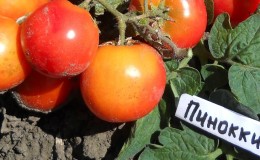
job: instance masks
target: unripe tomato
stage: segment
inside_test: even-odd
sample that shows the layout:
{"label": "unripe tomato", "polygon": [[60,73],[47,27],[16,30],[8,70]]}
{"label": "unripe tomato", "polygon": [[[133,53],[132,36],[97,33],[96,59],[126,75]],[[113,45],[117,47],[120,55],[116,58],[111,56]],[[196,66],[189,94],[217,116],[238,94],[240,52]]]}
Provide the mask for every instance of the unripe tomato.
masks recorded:
{"label": "unripe tomato", "polygon": [[225,12],[229,14],[230,15],[230,19],[232,26],[235,26],[239,23],[243,21],[249,17],[249,16],[255,12],[257,8],[260,3],[260,0],[224,0],[226,1],[220,0],[214,0],[214,16],[216,17],[220,14]]}
{"label": "unripe tomato", "polygon": [[0,0],[0,15],[2,15],[11,18],[15,20],[22,16],[23,16],[32,12],[39,7],[44,4],[48,2],[50,0]]}
{"label": "unripe tomato", "polygon": [[72,91],[76,88],[77,84],[73,79],[63,78],[53,78],[45,76],[35,71],[33,71],[25,81],[14,89],[12,92],[15,98],[21,106],[27,109],[36,111],[46,113],[50,112],[58,108],[66,102],[67,102],[71,95]]}
{"label": "unripe tomato", "polygon": [[[196,45],[200,40],[204,34],[207,24],[207,16],[206,7],[203,0],[165,0],[165,6],[169,8],[169,15],[172,19],[172,21],[165,21],[162,27],[162,30],[167,33],[175,44],[180,48],[190,48]],[[129,8],[131,10],[135,10],[144,11],[144,0],[131,0]],[[149,0],[148,3],[149,5],[153,4],[154,6],[158,6],[161,0]]]}
{"label": "unripe tomato", "polygon": [[99,32],[97,27],[88,11],[78,7],[66,0],[53,0],[39,8],[28,17],[22,25],[21,38],[22,46],[27,59],[32,65],[34,69],[48,76],[55,77],[61,77],[74,76],[79,74],[85,70],[89,64],[97,50],[99,41]]}
{"label": "unripe tomato", "polygon": [[152,111],[159,101],[163,94],[166,82],[166,73],[163,61],[158,52],[150,46],[146,44],[141,43],[127,46],[104,45],[99,47],[98,51],[93,61],[80,77],[80,87],[83,98],[86,104],[95,115],[101,119],[111,122],[126,122],[135,120],[146,115],[151,111]]}
{"label": "unripe tomato", "polygon": [[27,62],[22,52],[22,51],[19,38],[19,27],[14,20],[6,17],[0,16],[0,92],[3,91],[7,90],[16,86],[20,84],[27,76],[30,73],[31,69],[30,65]]}

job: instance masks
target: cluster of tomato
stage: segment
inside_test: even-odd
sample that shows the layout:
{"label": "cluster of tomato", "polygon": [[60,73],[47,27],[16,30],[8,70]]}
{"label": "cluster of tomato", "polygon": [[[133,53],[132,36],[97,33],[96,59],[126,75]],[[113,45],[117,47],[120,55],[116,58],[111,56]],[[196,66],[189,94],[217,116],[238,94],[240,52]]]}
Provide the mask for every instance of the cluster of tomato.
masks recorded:
{"label": "cluster of tomato", "polygon": [[[96,116],[104,120],[112,122],[122,122],[133,121],[146,115],[156,106],[163,94],[166,82],[166,73],[163,60],[157,51],[152,47],[147,44],[139,42],[135,42],[130,45],[120,46],[113,44],[112,42],[99,45],[99,31],[89,12],[73,4],[66,0],[58,0],[8,1],[0,0],[0,92],[11,90],[17,101],[25,108],[43,112],[49,112],[55,110],[69,99],[70,95],[74,90],[79,88],[86,105]],[[168,34],[176,45],[181,48],[190,48],[196,45],[200,40],[206,30],[207,22],[207,17],[206,8],[203,0],[186,1],[184,0],[165,0],[165,6],[169,7],[169,16],[175,21],[168,21],[164,22],[162,30]],[[143,11],[143,0],[131,0],[129,10],[134,10]],[[259,2],[255,0],[250,0],[254,2],[255,6],[246,8],[246,15],[254,12]],[[221,8],[222,1],[215,0],[216,14],[220,14]],[[233,19],[235,24],[242,20],[235,17],[243,11],[242,9],[239,13],[235,12],[230,14]],[[17,24],[16,19],[27,14],[29,14],[21,24]],[[148,3],[155,6],[159,5],[160,0],[152,0]],[[231,1],[227,6],[231,12]]]}

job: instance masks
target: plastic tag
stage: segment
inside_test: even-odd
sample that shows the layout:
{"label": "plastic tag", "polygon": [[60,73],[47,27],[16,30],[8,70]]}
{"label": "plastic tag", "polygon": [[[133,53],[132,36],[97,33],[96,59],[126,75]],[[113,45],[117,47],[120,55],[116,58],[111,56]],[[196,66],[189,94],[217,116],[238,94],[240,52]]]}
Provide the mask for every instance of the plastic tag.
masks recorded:
{"label": "plastic tag", "polygon": [[183,94],[180,99],[175,116],[214,135],[231,143],[235,145],[251,152],[259,156],[260,156],[260,122],[257,121],[235,112],[221,106],[208,101],[203,99],[196,96],[192,96],[187,94]]}

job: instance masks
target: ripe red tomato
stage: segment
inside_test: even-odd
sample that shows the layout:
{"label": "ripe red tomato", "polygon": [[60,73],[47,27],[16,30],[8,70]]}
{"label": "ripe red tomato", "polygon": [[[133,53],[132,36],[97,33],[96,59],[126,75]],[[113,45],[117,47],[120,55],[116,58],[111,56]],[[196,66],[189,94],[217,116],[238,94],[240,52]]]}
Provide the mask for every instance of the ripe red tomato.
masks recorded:
{"label": "ripe red tomato", "polygon": [[97,27],[88,11],[80,8],[72,4],[66,0],[53,0],[39,8],[28,17],[22,25],[21,38],[22,46],[27,59],[37,71],[38,71],[52,77],[59,77],[74,76],[79,74],[85,70],[89,64],[97,50],[99,41],[99,32]]}
{"label": "ripe red tomato", "polygon": [[14,89],[12,93],[20,105],[25,108],[31,110],[42,112],[50,112],[58,108],[66,102],[67,102],[70,97],[73,90],[77,86],[75,81],[73,79],[63,78],[53,78],[45,76],[35,71],[33,71],[25,81]]}
{"label": "ripe red tomato", "polygon": [[149,45],[140,43],[127,46],[104,45],[100,47],[93,61],[80,77],[80,87],[83,98],[86,104],[95,115],[101,119],[111,122],[126,122],[135,120],[144,116],[150,112],[156,106],[163,94],[166,82],[166,73],[163,62],[158,52]]}
{"label": "ripe red tomato", "polygon": [[2,15],[11,18],[15,20],[22,16],[23,16],[31,12],[32,12],[39,7],[44,4],[48,2],[50,0],[0,0],[0,15]]}
{"label": "ripe red tomato", "polygon": [[225,12],[229,14],[230,15],[230,19],[232,26],[235,26],[239,23],[243,21],[249,17],[249,16],[255,12],[257,8],[260,3],[260,0],[224,0],[226,1],[220,0],[214,0],[214,16],[216,17],[220,14]]}
{"label": "ripe red tomato", "polygon": [[0,92],[5,91],[16,86],[22,82],[27,76],[30,72],[31,68],[29,64],[27,62],[22,52],[22,51],[19,38],[19,27],[14,20],[6,17],[0,16]]}
{"label": "ripe red tomato", "polygon": [[[165,0],[165,6],[169,8],[170,9],[169,14],[173,21],[165,21],[163,25],[162,30],[168,34],[172,40],[178,47],[183,48],[189,48],[195,46],[200,40],[204,34],[206,28],[207,22],[207,16],[206,7],[204,3],[204,0]],[[132,10],[136,10],[143,11],[144,9],[143,10],[144,1],[142,0],[131,0],[130,3],[129,9]],[[153,4],[154,6],[158,6],[160,1],[161,0],[150,0],[148,4]]]}

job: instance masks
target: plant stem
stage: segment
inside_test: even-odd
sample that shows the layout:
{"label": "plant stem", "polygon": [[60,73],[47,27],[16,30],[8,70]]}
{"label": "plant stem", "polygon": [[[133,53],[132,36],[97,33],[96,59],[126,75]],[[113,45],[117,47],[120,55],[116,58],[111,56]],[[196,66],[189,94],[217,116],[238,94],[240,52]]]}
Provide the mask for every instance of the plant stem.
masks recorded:
{"label": "plant stem", "polygon": [[187,66],[189,61],[192,59],[193,55],[192,49],[189,49],[188,52],[187,57],[184,58],[180,63],[178,68],[182,68]]}
{"label": "plant stem", "polygon": [[132,17],[130,16],[131,17],[127,17],[127,21],[131,22],[132,21],[136,21],[147,18],[154,16],[150,14],[152,13],[147,12],[145,15],[145,13],[143,14]]}
{"label": "plant stem", "polygon": [[[133,18],[129,18],[127,22],[131,23],[143,38],[149,41],[149,39],[147,39],[147,34],[148,33],[144,32],[144,28],[145,29],[152,35],[156,35],[161,41],[167,44],[171,47],[172,51],[172,58],[176,58],[178,59],[186,56],[187,50],[185,49],[181,49],[176,46],[176,44],[171,41],[168,37],[164,36],[162,32],[159,30],[157,30],[152,27],[148,24],[144,25],[140,25],[137,21],[132,19]],[[155,48],[157,47],[155,46],[154,46]]]}
{"label": "plant stem", "polygon": [[232,155],[228,154],[226,154],[226,160],[233,160],[234,158]]}
{"label": "plant stem", "polygon": [[89,9],[89,4],[91,0],[85,0],[81,2],[78,6],[84,9],[90,10]]}
{"label": "plant stem", "polygon": [[144,13],[147,13],[149,8],[148,7],[148,0],[144,0]]}
{"label": "plant stem", "polygon": [[212,63],[215,65],[218,65],[219,62],[216,60]]}
{"label": "plant stem", "polygon": [[105,7],[109,12],[115,16],[118,22],[119,36],[119,41],[118,45],[124,45],[125,43],[125,39],[126,23],[126,16],[117,10],[112,7],[106,0],[95,0],[97,1]]}
{"label": "plant stem", "polygon": [[226,154],[226,156],[227,160],[239,159],[238,160],[248,159],[249,158],[245,155],[239,153],[235,151],[233,146],[232,145],[227,143],[224,143],[220,146],[224,154]]}
{"label": "plant stem", "polygon": [[[143,38],[154,47],[159,50],[162,46],[163,47],[169,46],[171,48],[166,51],[171,54],[172,58],[181,59],[186,56],[187,52],[187,50],[178,48],[174,42],[173,42],[162,32],[161,31],[159,26],[155,27],[151,27],[149,23],[157,22],[156,18],[161,18],[165,20],[166,19],[164,10],[158,10],[158,12],[153,11],[149,9],[148,5],[149,0],[144,0],[144,13],[141,15],[136,16],[135,14],[127,14],[125,15],[120,12],[115,8],[108,2],[105,0],[95,0],[106,8],[106,10],[116,17],[118,24],[119,36],[119,40],[118,45],[124,45],[126,40],[125,34],[126,30],[127,24],[130,24],[135,27],[136,31],[138,31],[141,37]],[[155,40],[151,37],[157,37],[156,40]],[[159,40],[156,42],[154,41]]]}
{"label": "plant stem", "polygon": [[228,60],[224,60],[224,62],[229,64],[231,65],[240,64],[230,59],[226,59]]}
{"label": "plant stem", "polygon": [[222,153],[223,155],[223,151],[219,148],[214,151],[215,152],[210,153],[210,159],[215,159],[221,155]]}

